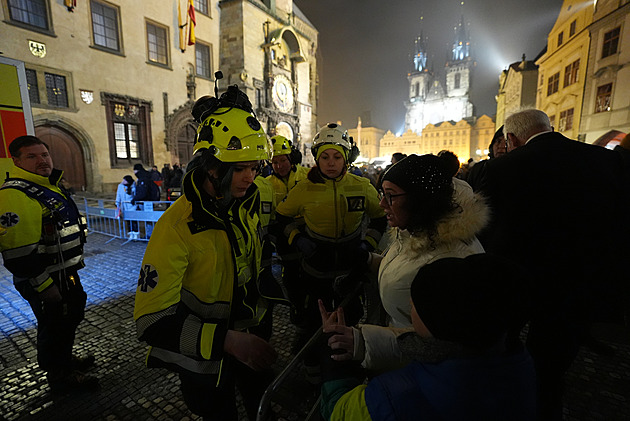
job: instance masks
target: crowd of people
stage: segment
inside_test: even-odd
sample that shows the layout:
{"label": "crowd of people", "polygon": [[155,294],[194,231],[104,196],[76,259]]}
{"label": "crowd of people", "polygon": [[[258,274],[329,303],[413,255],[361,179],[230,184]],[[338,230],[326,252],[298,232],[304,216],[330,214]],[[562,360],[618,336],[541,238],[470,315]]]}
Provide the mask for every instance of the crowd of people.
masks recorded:
{"label": "crowd of people", "polygon": [[[221,97],[201,97],[192,108],[198,127],[191,161],[184,172],[179,168],[146,171],[139,163],[119,184],[116,203],[121,214],[143,200],[159,200],[159,188],[180,184],[182,193],[155,225],[141,265],[133,312],[139,340],[148,343],[147,367],[162,367],[177,372],[187,407],[205,420],[237,420],[236,388],[250,420],[256,419],[261,396],[272,380],[277,351],[270,345],[274,305],[290,305],[291,321],[299,332],[296,351],[321,327],[325,335],[304,354],[307,379],[321,385],[321,412],[324,419],[561,420],[564,375],[587,336],[590,323],[599,319],[623,321],[629,295],[624,276],[630,227],[625,216],[630,198],[630,172],[626,150],[613,151],[571,140],[553,131],[546,113],[531,108],[511,114],[492,139],[489,159],[463,172],[455,155],[449,151],[419,156],[398,154],[376,179],[352,170],[359,150],[342,126],[329,122],[314,137],[311,150],[316,165],[309,169],[301,166],[302,156],[291,140],[277,134],[269,139],[244,93],[232,85]],[[68,194],[58,184],[62,174],[54,169],[45,144],[32,136],[13,140],[10,151],[17,168],[0,190],[0,250],[21,294],[29,301],[38,320],[38,360],[54,390],[98,388],[98,379],[85,374],[95,358],[72,356],[74,333],[83,316],[86,298],[79,281],[84,239],[82,220]],[[385,316],[373,323],[364,323],[365,296],[371,288],[379,293],[377,302],[369,301]],[[283,270],[279,280],[271,272],[271,254],[276,253]],[[65,258],[60,266],[49,261],[56,246]],[[262,176],[265,163],[270,162],[271,174]],[[71,236],[63,227],[78,226]]]}

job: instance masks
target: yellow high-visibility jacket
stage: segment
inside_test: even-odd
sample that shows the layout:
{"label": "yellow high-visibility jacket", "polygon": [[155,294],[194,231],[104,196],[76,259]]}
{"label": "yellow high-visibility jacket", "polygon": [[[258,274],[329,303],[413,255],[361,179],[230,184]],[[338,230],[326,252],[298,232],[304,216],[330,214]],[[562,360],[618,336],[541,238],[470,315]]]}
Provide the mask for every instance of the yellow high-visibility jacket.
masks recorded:
{"label": "yellow high-visibility jacket", "polygon": [[266,177],[272,184],[277,204],[281,203],[292,189],[297,185],[297,183],[307,178],[309,169],[298,164],[295,166],[295,170],[292,169],[286,179],[281,178],[274,174],[272,174]]}
{"label": "yellow high-visibility jacket", "polygon": [[[367,178],[359,177],[347,172],[337,180],[325,179],[324,183],[314,183],[308,179],[300,182],[290,191],[287,197],[283,202],[278,204],[276,211],[279,215],[290,217],[303,216],[307,227],[307,232],[310,237],[321,241],[338,242],[361,234],[361,226],[364,213],[372,220],[364,238],[376,248],[386,225],[384,210],[379,205],[378,194]],[[290,244],[299,232],[296,228],[288,235]]]}
{"label": "yellow high-visibility jacket", "polygon": [[[72,199],[61,190],[59,185],[63,172],[55,168],[49,178],[32,173],[15,166],[11,171],[9,180],[5,182],[0,190],[0,225],[5,231],[0,237],[0,250],[3,256],[4,265],[13,275],[16,282],[28,281],[35,291],[41,292],[51,286],[63,269],[79,269],[84,267],[83,256],[83,245],[85,241],[85,220],[79,213]],[[41,189],[41,201],[31,197],[19,189],[28,189],[31,184]],[[54,212],[46,205],[42,201],[54,208]]]}
{"label": "yellow high-visibility jacket", "polygon": [[185,176],[183,183],[183,196],[173,203],[157,222],[144,255],[136,292],[134,316],[139,339],[151,345],[147,359],[148,367],[165,367],[175,371],[214,377],[218,383],[224,356],[223,345],[228,329],[244,331],[259,324],[267,310],[267,300],[258,293],[257,283],[262,251],[260,217],[260,202],[258,188],[253,184],[243,198],[234,200],[228,210],[220,209],[216,201],[202,190],[204,175],[201,170],[194,170]]}
{"label": "yellow high-visibility jacket", "polygon": [[277,202],[275,192],[271,181],[267,178],[261,176],[257,176],[254,181],[258,188],[260,193],[261,213],[260,215],[263,231],[267,231],[267,228],[272,220],[274,219]]}

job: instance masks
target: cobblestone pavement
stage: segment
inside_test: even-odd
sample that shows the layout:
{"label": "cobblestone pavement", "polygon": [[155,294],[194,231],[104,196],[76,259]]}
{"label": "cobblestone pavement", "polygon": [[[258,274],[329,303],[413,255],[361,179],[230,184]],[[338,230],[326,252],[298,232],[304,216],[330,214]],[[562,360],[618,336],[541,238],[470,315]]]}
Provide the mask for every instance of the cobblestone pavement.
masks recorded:
{"label": "cobblestone pavement", "polygon": [[[146,345],[136,340],[133,318],[133,300],[139,266],[146,246],[145,242],[133,242],[123,245],[123,241],[118,239],[108,242],[109,238],[99,234],[90,234],[86,250],[86,268],[81,271],[81,277],[88,296],[86,318],[79,327],[74,350],[80,355],[90,353],[96,356],[97,365],[90,373],[100,378],[101,390],[97,392],[58,396],[51,396],[44,374],[37,366],[35,344],[36,336],[35,319],[28,305],[14,289],[10,275],[4,268],[0,268],[0,411],[0,420],[74,420],[78,421],[157,420],[196,420],[201,419],[189,412],[182,400],[177,376],[165,370],[144,368]],[[568,375],[565,415],[567,420],[630,420],[630,334],[620,327],[602,325],[595,330],[596,336],[615,350],[614,356],[601,356],[587,349],[582,350]],[[287,387],[279,391],[271,407],[280,420],[302,420],[312,404],[316,390],[303,380],[298,370],[289,379]],[[288,320],[287,307],[277,307],[274,313],[274,332],[271,341],[280,354],[275,368],[278,372],[291,360],[290,347],[296,332]],[[248,419],[241,408],[241,419]]]}

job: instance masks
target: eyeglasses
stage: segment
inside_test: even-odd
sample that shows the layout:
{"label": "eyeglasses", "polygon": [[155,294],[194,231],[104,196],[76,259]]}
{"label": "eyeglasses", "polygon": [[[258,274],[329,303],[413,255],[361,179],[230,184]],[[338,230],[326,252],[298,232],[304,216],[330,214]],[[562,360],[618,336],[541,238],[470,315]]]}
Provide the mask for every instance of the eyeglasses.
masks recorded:
{"label": "eyeglasses", "polygon": [[391,206],[393,202],[393,198],[401,196],[407,195],[407,193],[394,194],[390,193],[386,193],[381,190],[378,191],[379,199],[381,201],[384,197],[387,203]]}

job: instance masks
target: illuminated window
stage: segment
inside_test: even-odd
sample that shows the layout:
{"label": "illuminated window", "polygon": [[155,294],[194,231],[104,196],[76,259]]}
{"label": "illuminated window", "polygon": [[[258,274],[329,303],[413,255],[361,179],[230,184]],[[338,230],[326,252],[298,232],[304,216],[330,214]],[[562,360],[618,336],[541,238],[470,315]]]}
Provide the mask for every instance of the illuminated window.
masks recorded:
{"label": "illuminated window", "polygon": [[147,36],[147,40],[148,56],[149,62],[165,65],[169,65],[168,50],[168,37],[166,28],[149,22],[146,23]]}
{"label": "illuminated window", "polygon": [[139,131],[137,125],[126,123],[114,123],[114,130],[116,149],[116,155],[117,159],[139,159],[139,140],[138,135]]}
{"label": "illuminated window", "polygon": [[195,42],[196,68],[196,74],[207,78],[211,78],[212,74],[211,57],[211,47],[207,45],[200,42]]}
{"label": "illuminated window", "polygon": [[559,129],[560,132],[571,130],[573,125],[573,116],[574,110],[573,108],[560,112]]}
{"label": "illuminated window", "polygon": [[569,35],[570,37],[574,35],[576,32],[576,20],[574,20],[570,25],[570,30]]}
{"label": "illuminated window", "polygon": [[602,59],[616,53],[617,52],[620,33],[620,27],[618,27],[604,34],[604,39],[602,53]]}
{"label": "illuminated window", "polygon": [[597,113],[601,112],[610,111],[611,107],[612,83],[610,83],[605,85],[598,87],[597,92],[596,104],[596,108],[595,112]]}
{"label": "illuminated window", "polygon": [[32,27],[31,29],[40,29],[48,31],[50,28],[48,5],[46,0],[8,0],[8,8],[10,21]]}
{"label": "illuminated window", "polygon": [[549,96],[557,92],[558,92],[559,86],[559,77],[560,73],[558,72],[550,77],[548,80],[548,86],[547,95]]}
{"label": "illuminated window", "polygon": [[118,14],[118,9],[96,0],[91,0],[91,6],[92,28],[94,45],[103,48],[114,51],[120,51],[120,39]]}
{"label": "illuminated window", "polygon": [[150,115],[152,106],[149,102],[123,95],[107,93],[100,93],[105,107],[109,141],[110,155],[110,160],[112,167],[127,168],[136,163],[148,164],[152,162],[151,127]]}
{"label": "illuminated window", "polygon": [[557,45],[558,47],[562,45],[563,41],[563,34],[565,33],[561,32],[558,34],[557,41]]}
{"label": "illuminated window", "polygon": [[568,86],[578,81],[578,77],[579,67],[580,60],[578,59],[569,65],[565,67],[564,87]]}

